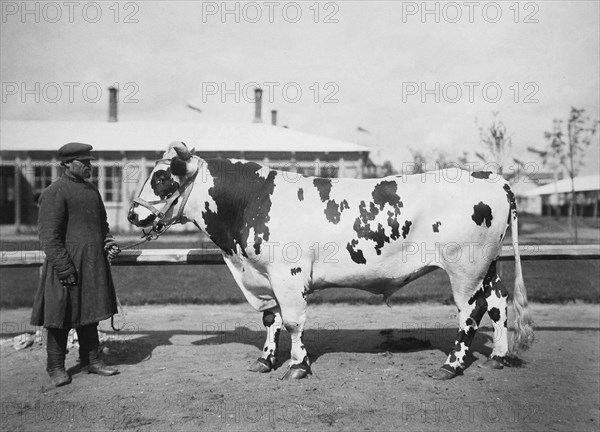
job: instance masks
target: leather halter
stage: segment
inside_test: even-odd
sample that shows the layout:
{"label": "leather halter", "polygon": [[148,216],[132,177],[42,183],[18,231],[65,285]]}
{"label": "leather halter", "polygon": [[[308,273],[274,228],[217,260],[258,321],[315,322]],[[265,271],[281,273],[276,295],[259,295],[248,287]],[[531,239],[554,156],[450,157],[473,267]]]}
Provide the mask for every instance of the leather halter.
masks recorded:
{"label": "leather halter", "polygon": [[[194,182],[198,174],[198,168],[195,173],[184,182],[175,192],[163,199],[151,201],[147,201],[139,197],[134,198],[133,202],[144,207],[154,214],[155,218],[152,223],[152,228],[147,232],[143,229],[144,237],[151,239],[156,239],[175,223],[184,223],[188,222],[187,218],[183,217],[183,212],[192,190]],[[176,216],[168,220],[165,220],[166,215],[174,204],[176,200],[181,197],[182,202]],[[159,163],[170,161],[170,159],[161,159],[155,162],[155,168]],[[157,204],[164,204],[160,211],[155,205]],[[150,178],[149,176],[144,185],[144,187]],[[197,155],[192,157],[198,159]]]}

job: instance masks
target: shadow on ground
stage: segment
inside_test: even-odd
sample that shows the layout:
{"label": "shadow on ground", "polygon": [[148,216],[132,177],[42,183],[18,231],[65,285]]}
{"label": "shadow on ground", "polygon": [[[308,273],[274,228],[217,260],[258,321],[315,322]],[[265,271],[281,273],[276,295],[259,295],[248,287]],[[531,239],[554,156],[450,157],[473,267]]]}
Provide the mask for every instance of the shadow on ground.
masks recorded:
{"label": "shadow on ground", "polygon": [[[375,330],[349,329],[322,330],[308,330],[304,333],[303,340],[313,364],[323,355],[331,353],[370,353],[383,355],[387,354],[437,350],[447,354],[454,345],[457,330],[448,328],[422,328],[415,331],[391,329]],[[150,359],[156,347],[173,345],[170,340],[175,336],[199,337],[190,344],[199,347],[239,343],[256,347],[256,356],[259,357],[267,332],[252,330],[246,327],[239,327],[231,331],[201,331],[179,330],[152,331],[136,334],[134,338],[128,339],[124,333],[120,339],[106,343],[110,353],[107,357],[107,362],[113,365],[127,365],[136,364]],[[490,328],[483,327],[474,340],[469,354],[465,362],[467,368],[477,359],[473,354],[478,353],[485,357],[491,355],[492,333]],[[286,332],[282,332],[280,340],[280,352],[278,362],[278,367],[290,358],[290,337]],[[541,328],[537,331],[555,331],[568,330],[599,331],[594,328],[585,329],[552,327],[547,329]],[[518,359],[514,359],[513,366],[521,365]]]}

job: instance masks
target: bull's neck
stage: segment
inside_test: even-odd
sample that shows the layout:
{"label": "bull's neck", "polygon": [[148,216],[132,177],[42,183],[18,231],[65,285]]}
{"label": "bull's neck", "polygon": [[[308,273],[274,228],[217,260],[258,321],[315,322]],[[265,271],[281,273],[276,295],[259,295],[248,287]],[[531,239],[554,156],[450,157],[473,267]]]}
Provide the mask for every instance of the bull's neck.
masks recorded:
{"label": "bull's neck", "polygon": [[[245,256],[248,251],[260,252],[260,244],[269,239],[269,229],[267,225],[271,203],[271,198],[275,185],[276,172],[272,171],[263,176],[262,167],[256,163],[218,159],[219,160],[208,160],[203,164],[199,173],[200,178],[197,183],[197,190],[194,194],[193,212],[197,223],[224,252],[232,254],[240,250]],[[249,238],[251,231],[253,235]]]}

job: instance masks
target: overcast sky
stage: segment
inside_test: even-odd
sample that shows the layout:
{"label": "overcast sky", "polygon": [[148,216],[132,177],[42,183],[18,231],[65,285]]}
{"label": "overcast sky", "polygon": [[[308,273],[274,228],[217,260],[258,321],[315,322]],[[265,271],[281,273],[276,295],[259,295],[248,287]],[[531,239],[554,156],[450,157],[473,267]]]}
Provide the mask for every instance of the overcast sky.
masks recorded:
{"label": "overcast sky", "polygon": [[[488,125],[495,110],[513,135],[514,156],[535,161],[525,147],[544,145],[543,132],[551,128],[553,118],[566,118],[571,106],[584,108],[595,118],[599,117],[600,84],[599,7],[598,1],[484,2],[428,3],[425,15],[421,2],[278,2],[228,3],[226,12],[222,2],[98,2],[50,3],[26,2],[28,11],[23,11],[22,2],[2,2],[1,42],[2,119],[37,120],[107,120],[107,86],[118,82],[120,89],[119,121],[251,122],[253,117],[252,82],[261,84],[264,90],[263,121],[268,121],[271,108],[279,111],[279,124],[303,131],[368,145],[381,144],[381,159],[390,159],[397,168],[410,157],[408,148],[440,149],[453,155],[478,149],[478,132],[475,121]],[[585,172],[598,172],[598,140],[590,152]],[[188,103],[202,109],[202,114],[186,107]],[[356,132],[359,126],[371,133]]]}

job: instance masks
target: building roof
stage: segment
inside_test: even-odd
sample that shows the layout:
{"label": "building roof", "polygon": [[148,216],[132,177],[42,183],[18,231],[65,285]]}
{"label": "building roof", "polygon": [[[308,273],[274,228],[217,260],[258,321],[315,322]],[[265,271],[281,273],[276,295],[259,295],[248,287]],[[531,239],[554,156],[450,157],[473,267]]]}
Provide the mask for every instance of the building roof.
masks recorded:
{"label": "building roof", "polygon": [[0,145],[2,151],[54,151],[65,143],[74,141],[92,144],[95,151],[164,151],[172,141],[182,141],[199,151],[317,152],[370,152],[368,147],[262,123],[236,124],[232,123],[174,122],[113,122],[45,121],[2,121],[0,129]]}
{"label": "building roof", "polygon": [[[557,193],[567,193],[571,192],[571,182],[570,178],[569,178],[541,186],[525,193],[524,195],[528,196],[549,195]],[[575,192],[596,191],[600,190],[600,175],[590,175],[588,176],[581,176],[574,178]]]}

